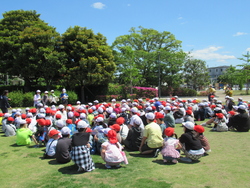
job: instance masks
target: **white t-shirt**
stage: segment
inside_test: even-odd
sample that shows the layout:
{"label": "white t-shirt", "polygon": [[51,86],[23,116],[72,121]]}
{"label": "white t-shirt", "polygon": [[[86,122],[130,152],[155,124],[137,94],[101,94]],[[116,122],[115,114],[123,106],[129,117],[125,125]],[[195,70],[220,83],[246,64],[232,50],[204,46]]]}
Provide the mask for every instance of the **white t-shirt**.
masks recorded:
{"label": "white t-shirt", "polygon": [[50,138],[46,145],[46,151],[47,155],[52,156],[54,156],[56,152],[56,147],[58,140],[54,140],[52,137],[51,140]]}

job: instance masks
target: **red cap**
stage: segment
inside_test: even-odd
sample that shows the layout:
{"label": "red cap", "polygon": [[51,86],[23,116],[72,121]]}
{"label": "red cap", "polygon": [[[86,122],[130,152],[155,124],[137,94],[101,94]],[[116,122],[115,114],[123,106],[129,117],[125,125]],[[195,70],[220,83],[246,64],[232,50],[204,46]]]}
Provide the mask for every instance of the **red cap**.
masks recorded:
{"label": "red cap", "polygon": [[72,122],[73,124],[72,119],[67,119],[66,122],[68,124],[72,124]]}
{"label": "red cap", "polygon": [[119,132],[121,127],[120,126],[119,124],[114,124],[111,126],[109,127],[117,132]]}
{"label": "red cap", "polygon": [[44,120],[46,121],[46,126],[50,126],[51,125],[51,121],[48,119]]}
{"label": "red cap", "polygon": [[216,105],[211,105],[210,108],[216,108]]}
{"label": "red cap", "polygon": [[174,133],[174,128],[170,127],[169,127],[164,130],[164,134],[169,137],[173,135]]}
{"label": "red cap", "polygon": [[26,119],[26,114],[22,114],[21,117],[22,119]]}
{"label": "red cap", "polygon": [[37,122],[40,126],[45,126],[46,124],[46,120],[44,119],[38,119]]}
{"label": "red cap", "polygon": [[191,110],[192,110],[192,107],[190,106],[186,109]]}
{"label": "red cap", "polygon": [[117,102],[115,106],[116,108],[120,107],[120,104],[118,103]]}
{"label": "red cap", "polygon": [[152,110],[156,110],[156,107],[154,106],[152,106]]}
{"label": "red cap", "polygon": [[203,126],[199,125],[195,125],[194,128],[195,131],[199,133],[203,133],[205,130]]}
{"label": "red cap", "polygon": [[3,117],[4,114],[2,113],[0,113],[0,117]]}
{"label": "red cap", "polygon": [[50,108],[46,108],[46,114],[51,114],[51,110],[52,111]]}
{"label": "red cap", "polygon": [[188,110],[187,109],[186,114],[191,115],[192,114],[192,110]]}
{"label": "red cap", "polygon": [[89,108],[91,109],[88,109],[88,113],[91,114],[93,113],[93,109]]}
{"label": "red cap", "polygon": [[221,119],[225,116],[221,113],[216,113],[216,116],[220,119]]}
{"label": "red cap", "polygon": [[13,122],[14,120],[14,118],[13,117],[9,117],[8,116],[7,121]]}
{"label": "red cap", "polygon": [[30,118],[26,118],[27,125],[28,124],[32,123],[31,122],[31,119]]}
{"label": "red cap", "polygon": [[56,114],[55,118],[57,119],[61,119],[61,114]]}
{"label": "red cap", "polygon": [[125,120],[123,117],[120,117],[116,119],[116,123],[120,125],[124,124]]}
{"label": "red cap", "polygon": [[165,117],[164,116],[162,113],[158,112],[157,113],[156,111],[155,116],[156,119],[160,119],[161,117],[161,119]]}
{"label": "red cap", "polygon": [[59,134],[61,132],[57,131],[59,130],[53,129],[49,132],[49,137],[53,137],[55,135]]}
{"label": "red cap", "polygon": [[231,115],[235,115],[237,113],[234,111],[229,111],[228,113]]}
{"label": "red cap", "polygon": [[118,141],[116,136],[117,134],[115,130],[110,130],[107,135],[108,138],[110,143],[113,144],[117,143]]}

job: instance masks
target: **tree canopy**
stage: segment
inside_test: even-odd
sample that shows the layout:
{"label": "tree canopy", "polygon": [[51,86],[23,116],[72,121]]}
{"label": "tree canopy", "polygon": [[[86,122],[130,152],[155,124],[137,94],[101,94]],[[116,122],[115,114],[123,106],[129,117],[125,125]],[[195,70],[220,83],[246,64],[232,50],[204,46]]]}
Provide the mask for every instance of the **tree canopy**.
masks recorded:
{"label": "tree canopy", "polygon": [[[161,32],[157,31],[157,30],[144,28],[140,26],[138,29],[134,28],[129,29],[130,34],[117,37],[112,45],[114,50],[119,54],[118,62],[119,66],[124,68],[129,67],[133,67],[134,72],[138,72],[137,75],[140,74],[143,79],[140,79],[138,84],[150,86],[151,85],[155,86],[158,85],[158,72],[160,69],[163,74],[160,75],[162,76],[161,80],[167,82],[171,85],[175,84],[174,82],[170,82],[168,77],[176,77],[172,80],[176,81],[180,78],[175,76],[182,68],[184,61],[184,53],[180,50],[181,45],[181,41],[175,39],[175,36],[169,32],[165,31]],[[130,66],[124,66],[124,61],[123,59],[127,57],[128,50],[134,53],[126,62],[126,64],[130,63]]]}

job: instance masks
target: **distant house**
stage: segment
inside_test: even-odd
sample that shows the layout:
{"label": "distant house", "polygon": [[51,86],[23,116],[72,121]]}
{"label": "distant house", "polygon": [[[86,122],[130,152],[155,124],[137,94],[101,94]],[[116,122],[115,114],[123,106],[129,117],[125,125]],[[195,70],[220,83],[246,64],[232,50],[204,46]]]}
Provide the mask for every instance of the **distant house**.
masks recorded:
{"label": "distant house", "polygon": [[210,78],[211,83],[213,84],[217,83],[217,78],[221,75],[222,75],[225,70],[231,66],[219,66],[217,67],[212,67],[208,68],[208,70]]}

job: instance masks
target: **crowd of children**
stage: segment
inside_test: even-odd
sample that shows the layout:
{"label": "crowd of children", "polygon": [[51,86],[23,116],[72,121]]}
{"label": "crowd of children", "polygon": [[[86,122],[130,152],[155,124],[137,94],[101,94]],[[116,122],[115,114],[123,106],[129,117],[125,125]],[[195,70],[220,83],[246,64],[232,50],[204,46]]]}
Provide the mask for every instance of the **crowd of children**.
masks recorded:
{"label": "crowd of children", "polygon": [[[233,98],[226,96],[224,105],[211,95],[211,101],[193,99],[183,100],[176,96],[162,101],[157,98],[144,100],[140,99],[132,100],[128,99],[117,102],[114,98],[110,103],[101,103],[97,100],[86,105],[78,101],[75,106],[65,103],[58,106],[52,105],[50,107],[39,102],[35,103],[35,108],[29,109],[28,107],[23,113],[21,109],[12,109],[12,113],[0,113],[3,133],[7,136],[16,136],[16,145],[27,145],[31,143],[31,139],[36,143],[36,147],[46,146],[46,150],[44,154],[44,158],[54,158],[60,163],[66,163],[72,160],[78,167],[78,171],[84,171],[88,172],[95,169],[94,161],[92,159],[91,154],[99,154],[105,162],[106,168],[119,167],[122,162],[128,163],[125,153],[123,151],[124,147],[131,151],[140,151],[141,154],[147,154],[157,157],[159,152],[162,154],[164,163],[170,162],[176,164],[180,160],[184,162],[189,162],[196,161],[211,150],[207,139],[203,134],[205,130],[204,127],[212,127],[211,131],[217,131],[221,132],[231,130],[247,132],[250,127],[250,122],[248,108],[250,106],[239,97],[237,105],[232,104]],[[175,132],[174,128],[178,124],[182,124],[183,128],[183,134],[178,138]],[[203,121],[208,120],[201,125],[196,125],[195,121]],[[185,155],[185,157],[180,157],[181,150]]]}

